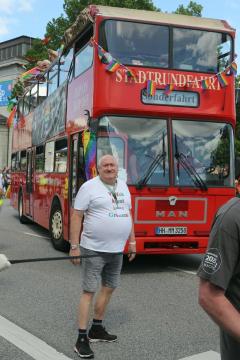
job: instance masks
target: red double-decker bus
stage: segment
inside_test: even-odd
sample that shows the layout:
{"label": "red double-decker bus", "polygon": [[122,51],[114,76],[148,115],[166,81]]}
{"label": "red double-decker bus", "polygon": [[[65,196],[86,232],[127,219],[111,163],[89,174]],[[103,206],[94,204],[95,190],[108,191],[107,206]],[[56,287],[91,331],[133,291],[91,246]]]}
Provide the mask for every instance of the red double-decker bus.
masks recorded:
{"label": "red double-decker bus", "polygon": [[60,58],[55,60],[44,75],[46,82],[41,78],[28,88],[23,98],[19,100],[16,120],[13,132],[11,204],[18,209],[20,222],[31,220],[50,230],[53,245],[56,249],[67,250],[68,244],[71,211],[77,191],[83,182],[96,175],[96,163],[103,154],[110,153],[117,157],[119,164],[119,176],[127,181],[132,196],[133,214],[138,252],[165,254],[202,253],[206,248],[212,220],[218,207],[235,195],[234,172],[234,135],[235,119],[234,74],[236,67],[234,61],[234,40],[235,32],[226,21],[155,12],[91,5],[81,13],[74,24],[65,34],[65,47]]}

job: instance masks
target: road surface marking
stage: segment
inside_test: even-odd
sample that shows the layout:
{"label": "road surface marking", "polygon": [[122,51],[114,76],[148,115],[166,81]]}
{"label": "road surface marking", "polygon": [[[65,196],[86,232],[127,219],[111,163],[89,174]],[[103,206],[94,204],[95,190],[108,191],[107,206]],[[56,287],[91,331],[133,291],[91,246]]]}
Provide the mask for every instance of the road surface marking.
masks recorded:
{"label": "road surface marking", "polygon": [[22,233],[30,236],[34,236],[40,238],[49,239],[51,238],[40,235],[32,233],[24,232]]}
{"label": "road surface marking", "polygon": [[34,360],[41,360],[45,359],[50,360],[73,360],[63,354],[58,352],[53,348],[43,341],[11,322],[4,317],[0,316],[0,336],[4,338],[24,352],[31,356]]}
{"label": "road surface marking", "polygon": [[189,274],[196,275],[197,272],[195,271],[184,270],[184,269],[176,267],[168,266],[169,269],[175,270]]}
{"label": "road surface marking", "polygon": [[197,354],[187,357],[179,359],[180,360],[220,360],[220,354],[214,351],[208,351],[206,352]]}

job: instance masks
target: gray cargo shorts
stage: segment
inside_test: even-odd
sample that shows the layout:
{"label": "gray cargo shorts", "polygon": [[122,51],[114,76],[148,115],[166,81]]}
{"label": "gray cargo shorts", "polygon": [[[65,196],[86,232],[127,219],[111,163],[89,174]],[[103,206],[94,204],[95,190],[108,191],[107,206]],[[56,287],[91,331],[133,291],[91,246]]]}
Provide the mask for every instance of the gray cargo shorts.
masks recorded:
{"label": "gray cargo shorts", "polygon": [[120,275],[122,266],[123,258],[122,254],[109,253],[103,252],[98,252],[81,247],[80,246],[81,255],[99,255],[96,257],[82,258],[81,261],[82,283],[82,289],[87,292],[96,292],[100,282],[101,282],[102,286],[108,287],[114,289],[119,285],[120,281]]}

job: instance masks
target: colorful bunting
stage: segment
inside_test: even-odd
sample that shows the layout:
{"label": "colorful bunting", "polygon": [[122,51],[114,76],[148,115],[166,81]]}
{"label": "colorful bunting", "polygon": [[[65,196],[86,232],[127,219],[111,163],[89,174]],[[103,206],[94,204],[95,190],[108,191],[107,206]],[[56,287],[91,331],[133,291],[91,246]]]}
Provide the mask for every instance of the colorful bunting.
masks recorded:
{"label": "colorful bunting", "polygon": [[224,73],[225,72],[220,72],[222,73],[217,74],[217,77],[221,87],[226,87],[228,84],[226,77]]}
{"label": "colorful bunting", "polygon": [[110,72],[115,72],[121,65],[120,63],[113,59],[106,67],[106,70]]}
{"label": "colorful bunting", "polygon": [[203,89],[205,90],[209,88],[210,82],[209,84],[209,79],[208,78],[201,81],[202,90]]}
{"label": "colorful bunting", "polygon": [[85,171],[87,180],[91,179],[97,175],[96,164],[96,134],[92,133],[87,130],[85,130],[82,134],[82,138],[84,153],[85,167]]}
{"label": "colorful bunting", "polygon": [[164,94],[168,96],[173,90],[174,89],[174,85],[172,84],[167,84],[164,91]]}
{"label": "colorful bunting", "polygon": [[40,74],[41,71],[40,71],[38,67],[35,67],[31,69],[23,73],[22,73],[20,77],[24,80],[26,80],[30,78],[39,74]]}
{"label": "colorful bunting", "polygon": [[232,64],[230,64],[229,69],[230,69],[230,73],[234,75],[235,77],[237,74],[237,66],[236,62],[232,62]]}
{"label": "colorful bunting", "polygon": [[156,83],[151,80],[147,80],[147,96],[154,96],[156,92]]}

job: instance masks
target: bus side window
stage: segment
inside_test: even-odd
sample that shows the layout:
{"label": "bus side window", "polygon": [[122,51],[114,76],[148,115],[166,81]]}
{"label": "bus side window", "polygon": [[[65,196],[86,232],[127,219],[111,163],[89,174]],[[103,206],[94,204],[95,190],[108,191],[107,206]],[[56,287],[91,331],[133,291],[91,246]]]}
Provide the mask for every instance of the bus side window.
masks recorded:
{"label": "bus side window", "polygon": [[24,99],[24,105],[23,114],[26,115],[29,113],[30,107],[30,91],[29,91],[25,94]]}
{"label": "bus side window", "polygon": [[77,41],[75,45],[74,52],[75,52],[74,59],[74,76],[76,77],[92,66],[93,58],[93,47],[90,43],[90,40],[93,35],[93,27],[91,26],[87,31],[82,34],[82,35]]}
{"label": "bus side window", "polygon": [[30,92],[29,107],[30,112],[34,110],[37,105],[37,99],[38,89],[38,85],[34,85],[31,90]]}
{"label": "bus side window", "polygon": [[58,87],[58,83],[59,67],[59,59],[48,71],[48,95],[52,94],[57,88]]}
{"label": "bus side window", "polygon": [[26,171],[26,150],[22,150],[24,151],[21,151],[20,156],[20,167],[21,171]]}
{"label": "bus side window", "polygon": [[47,142],[45,148],[45,172],[53,172],[54,168],[54,141],[49,141],[51,142]]}
{"label": "bus side window", "polygon": [[14,171],[16,170],[16,153],[13,153],[11,156],[11,170]]}
{"label": "bus side window", "polygon": [[20,152],[17,152],[16,154],[16,158],[15,169],[16,171],[20,171]]}
{"label": "bus side window", "polygon": [[71,48],[71,49],[67,51],[68,52],[61,56],[59,64],[59,85],[61,85],[68,77],[70,81],[71,79],[72,70],[73,58],[73,48]]}
{"label": "bus side window", "polygon": [[93,58],[93,46],[88,44],[75,55],[75,77],[79,76],[81,74],[85,71],[92,66]]}
{"label": "bus side window", "polygon": [[45,82],[43,83],[39,82],[38,89],[38,104],[40,104],[46,99],[47,95],[47,83]]}
{"label": "bus side window", "polygon": [[58,140],[55,143],[55,167],[54,165],[55,172],[59,172],[62,173],[66,172],[67,168],[67,140],[65,137],[64,139]]}
{"label": "bus side window", "polygon": [[36,147],[35,164],[35,168],[36,172],[43,172],[44,170],[44,146],[42,145]]}

